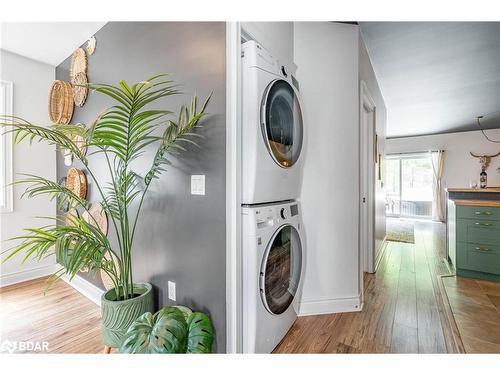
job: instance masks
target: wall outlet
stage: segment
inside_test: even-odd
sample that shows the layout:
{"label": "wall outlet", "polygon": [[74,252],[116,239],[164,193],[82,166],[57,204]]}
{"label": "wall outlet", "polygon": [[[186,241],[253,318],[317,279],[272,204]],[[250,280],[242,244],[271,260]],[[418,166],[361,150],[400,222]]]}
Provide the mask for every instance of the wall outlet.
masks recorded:
{"label": "wall outlet", "polygon": [[205,175],[191,175],[191,194],[194,195],[205,195]]}
{"label": "wall outlet", "polygon": [[170,281],[168,281],[168,298],[171,300],[176,301],[176,285],[174,282]]}

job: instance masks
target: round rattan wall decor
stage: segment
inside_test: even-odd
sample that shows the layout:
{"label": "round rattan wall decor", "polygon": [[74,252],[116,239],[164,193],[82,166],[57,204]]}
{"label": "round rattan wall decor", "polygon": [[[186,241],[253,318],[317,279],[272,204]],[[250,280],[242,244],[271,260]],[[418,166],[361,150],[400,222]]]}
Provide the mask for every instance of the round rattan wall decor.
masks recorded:
{"label": "round rattan wall decor", "polygon": [[[86,141],[84,137],[80,135],[74,135],[72,138],[73,143],[74,143],[79,150],[82,155],[85,156],[87,152],[87,146]],[[75,124],[80,127],[85,128],[85,125],[81,123]]]}
{"label": "round rattan wall decor", "polygon": [[76,135],[75,137],[74,135],[73,141],[83,155],[85,156],[87,151],[87,147],[85,139],[81,136],[80,135]]}
{"label": "round rattan wall decor", "polygon": [[74,104],[82,108],[87,98],[88,92],[88,87],[86,86],[88,82],[86,73],[82,72],[78,72],[72,79],[74,103]]}
{"label": "round rattan wall decor", "polygon": [[73,52],[71,60],[70,71],[70,77],[72,81],[75,78],[78,73],[87,73],[87,56],[85,50],[82,48],[78,48]]}
{"label": "round rattan wall decor", "polygon": [[84,172],[75,168],[70,168],[67,174],[66,187],[76,195],[85,200],[87,193],[87,180]]}
{"label": "round rattan wall decor", "polygon": [[92,225],[97,228],[99,228],[104,235],[107,235],[108,231],[108,221],[106,213],[101,204],[96,202],[91,204],[90,208],[82,214],[82,218],[88,223]]}
{"label": "round rattan wall decor", "polygon": [[50,88],[48,104],[49,118],[53,124],[68,124],[72,118],[74,105],[73,92],[71,83],[60,80],[54,80]]}
{"label": "round rattan wall decor", "polygon": [[75,226],[76,224],[76,219],[80,217],[79,216],[78,212],[75,208],[71,208],[67,213],[66,215],[65,222],[66,226]]}

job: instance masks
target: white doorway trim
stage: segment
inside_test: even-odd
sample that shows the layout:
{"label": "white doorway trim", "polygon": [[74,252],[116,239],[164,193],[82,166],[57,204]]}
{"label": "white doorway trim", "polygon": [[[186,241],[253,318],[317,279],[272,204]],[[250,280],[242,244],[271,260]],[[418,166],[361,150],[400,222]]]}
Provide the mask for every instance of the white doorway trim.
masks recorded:
{"label": "white doorway trim", "polygon": [[360,294],[363,294],[363,273],[367,272],[371,273],[375,272],[374,250],[375,250],[374,232],[375,210],[375,167],[376,157],[374,154],[376,151],[374,146],[376,130],[376,106],[365,82],[361,79],[360,84],[360,115],[359,119],[360,133],[360,215],[359,261],[360,281]]}
{"label": "white doorway trim", "polygon": [[240,115],[241,111],[241,58],[241,43],[240,24],[236,22],[226,22],[226,29],[226,353],[241,353],[241,266],[240,254],[241,242],[241,200],[240,188],[241,174],[240,161],[241,139],[240,135],[241,123]]}

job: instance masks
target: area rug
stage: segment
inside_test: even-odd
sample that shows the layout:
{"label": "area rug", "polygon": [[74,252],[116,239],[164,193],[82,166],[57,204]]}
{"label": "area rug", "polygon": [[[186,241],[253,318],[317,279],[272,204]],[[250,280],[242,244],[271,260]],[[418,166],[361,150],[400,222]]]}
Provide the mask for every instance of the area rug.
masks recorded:
{"label": "area rug", "polygon": [[394,219],[389,219],[391,220],[387,220],[386,231],[386,240],[388,241],[410,243],[415,244],[414,229],[414,223],[410,221]]}

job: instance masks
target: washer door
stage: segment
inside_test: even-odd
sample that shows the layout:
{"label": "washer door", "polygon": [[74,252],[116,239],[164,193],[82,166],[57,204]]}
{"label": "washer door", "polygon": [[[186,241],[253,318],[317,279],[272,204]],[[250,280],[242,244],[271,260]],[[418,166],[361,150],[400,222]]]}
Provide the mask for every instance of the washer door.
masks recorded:
{"label": "washer door", "polygon": [[293,226],[286,224],[278,229],[271,239],[263,259],[260,275],[260,290],[262,300],[267,310],[271,313],[277,315],[285,312],[292,302],[299,285],[302,266],[302,248],[299,234]]}
{"label": "washer door", "polygon": [[272,82],[267,88],[262,102],[261,117],[262,131],[268,150],[275,161],[280,167],[287,168],[295,164],[299,157],[301,151],[303,139],[303,122],[301,109],[298,97],[294,89],[287,81],[279,79]]}

